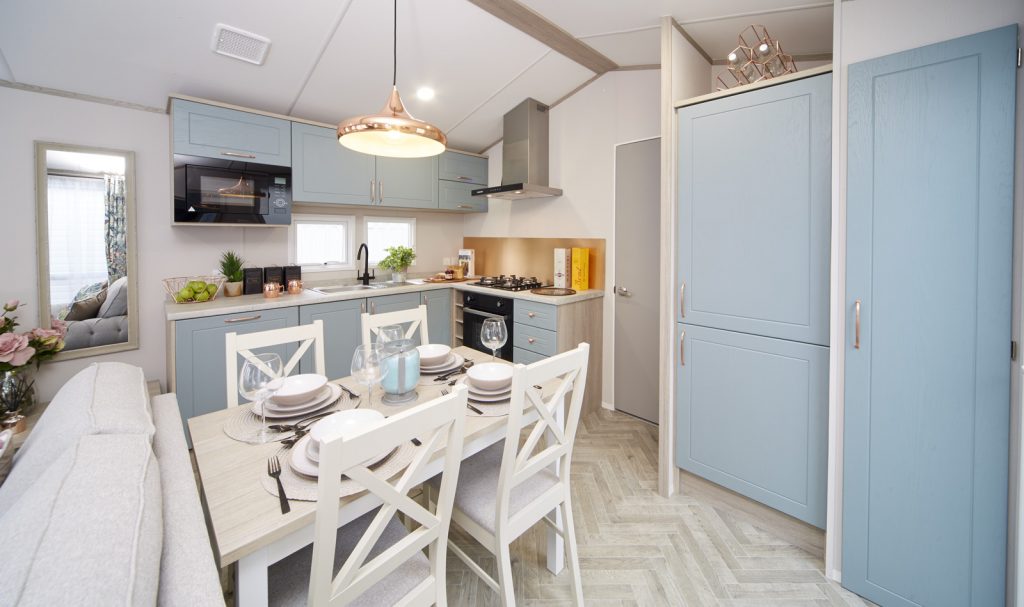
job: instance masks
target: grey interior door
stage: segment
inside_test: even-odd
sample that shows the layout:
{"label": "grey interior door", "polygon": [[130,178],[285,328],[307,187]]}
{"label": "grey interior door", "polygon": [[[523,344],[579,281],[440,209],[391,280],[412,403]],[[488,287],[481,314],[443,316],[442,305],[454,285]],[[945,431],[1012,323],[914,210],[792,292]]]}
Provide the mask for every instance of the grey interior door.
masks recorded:
{"label": "grey interior door", "polygon": [[618,410],[658,424],[658,409],[659,279],[657,271],[660,248],[660,138],[616,146],[615,173],[615,267],[614,334],[614,407]]}

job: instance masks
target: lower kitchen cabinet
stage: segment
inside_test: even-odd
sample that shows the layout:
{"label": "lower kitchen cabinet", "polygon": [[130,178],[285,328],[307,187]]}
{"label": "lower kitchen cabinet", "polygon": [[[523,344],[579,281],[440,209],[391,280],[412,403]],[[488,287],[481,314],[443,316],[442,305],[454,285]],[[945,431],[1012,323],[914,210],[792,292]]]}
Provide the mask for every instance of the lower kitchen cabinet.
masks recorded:
{"label": "lower kitchen cabinet", "polygon": [[[298,308],[288,307],[245,313],[221,315],[176,321],[174,325],[174,386],[183,420],[225,408],[227,404],[225,336],[232,332],[243,334],[297,326],[299,320]],[[295,350],[294,344],[257,350],[277,352],[285,363]]]}
{"label": "lower kitchen cabinet", "polygon": [[[414,309],[421,305],[421,292],[410,292],[400,294],[371,297],[367,299],[367,311],[371,314],[379,314],[383,313]],[[419,331],[417,330],[411,338],[419,341]]]}
{"label": "lower kitchen cabinet", "polygon": [[827,457],[828,347],[690,325],[680,326],[685,329],[680,359],[676,360],[676,434],[677,465],[682,468],[820,528],[825,527]]}
{"label": "lower kitchen cabinet", "polygon": [[428,335],[431,343],[453,346],[452,337],[452,289],[444,289],[424,291],[421,295],[421,303],[427,306],[428,323]]}
{"label": "lower kitchen cabinet", "polygon": [[[361,342],[361,314],[366,311],[366,299],[357,299],[300,306],[299,311],[300,324],[310,324],[318,320],[323,320],[326,377],[336,379],[350,375],[352,357],[356,348]],[[308,351],[301,360],[300,369],[302,373],[315,373],[313,353]]]}
{"label": "lower kitchen cabinet", "polygon": [[513,348],[513,361],[518,364],[528,365],[546,358],[549,356],[540,354],[521,348]]}

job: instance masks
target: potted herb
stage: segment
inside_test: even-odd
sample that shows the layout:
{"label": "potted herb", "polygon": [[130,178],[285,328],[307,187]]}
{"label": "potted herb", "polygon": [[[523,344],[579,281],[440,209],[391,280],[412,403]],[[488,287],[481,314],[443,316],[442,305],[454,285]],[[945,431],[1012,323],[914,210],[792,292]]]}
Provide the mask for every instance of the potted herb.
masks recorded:
{"label": "potted herb", "polygon": [[243,272],[244,260],[238,256],[235,252],[229,250],[222,253],[220,264],[221,273],[225,276],[226,280],[224,287],[224,294],[228,297],[238,296],[242,294],[243,286]]}
{"label": "potted herb", "polygon": [[415,251],[411,248],[402,246],[386,247],[387,256],[378,262],[377,266],[382,269],[392,271],[392,282],[404,282],[406,279],[406,271],[415,259],[416,255]]}

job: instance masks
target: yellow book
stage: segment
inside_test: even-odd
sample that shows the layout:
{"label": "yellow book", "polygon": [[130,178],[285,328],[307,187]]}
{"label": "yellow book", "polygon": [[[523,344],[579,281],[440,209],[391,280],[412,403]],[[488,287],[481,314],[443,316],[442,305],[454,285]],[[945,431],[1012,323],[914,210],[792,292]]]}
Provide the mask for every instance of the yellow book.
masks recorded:
{"label": "yellow book", "polygon": [[571,288],[575,290],[580,291],[589,289],[589,248],[572,248],[572,263]]}

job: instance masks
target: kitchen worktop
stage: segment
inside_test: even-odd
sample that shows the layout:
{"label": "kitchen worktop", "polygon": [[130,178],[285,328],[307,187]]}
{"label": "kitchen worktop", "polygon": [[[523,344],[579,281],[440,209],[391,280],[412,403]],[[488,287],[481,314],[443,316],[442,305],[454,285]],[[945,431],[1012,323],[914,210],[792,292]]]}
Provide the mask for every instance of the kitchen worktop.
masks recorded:
{"label": "kitchen worktop", "polygon": [[512,292],[493,288],[474,286],[466,282],[444,283],[428,283],[412,280],[410,284],[370,289],[363,289],[331,294],[324,294],[308,289],[297,295],[283,294],[277,298],[264,298],[262,294],[226,298],[221,294],[212,302],[189,304],[165,303],[166,320],[173,321],[224,314],[233,314],[278,308],[347,300],[440,289],[453,289],[555,305],[564,305],[604,297],[603,290],[578,291],[574,296],[547,296],[534,294],[528,291]]}

